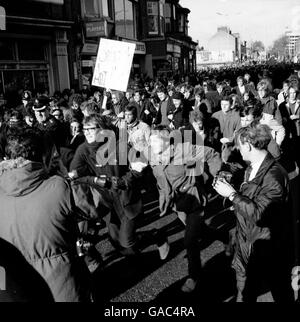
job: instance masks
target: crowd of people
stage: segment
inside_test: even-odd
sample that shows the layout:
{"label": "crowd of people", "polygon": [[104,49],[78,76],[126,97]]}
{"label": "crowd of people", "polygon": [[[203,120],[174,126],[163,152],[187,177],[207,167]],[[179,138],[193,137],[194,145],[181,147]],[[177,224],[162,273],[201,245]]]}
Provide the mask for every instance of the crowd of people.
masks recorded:
{"label": "crowd of people", "polygon": [[[257,298],[260,283],[267,281],[275,301],[294,301],[294,296],[290,280],[291,271],[298,258],[298,228],[299,158],[297,153],[300,133],[300,69],[295,65],[280,64],[272,66],[261,65],[201,72],[196,75],[148,80],[137,77],[125,92],[86,86],[79,91],[66,89],[62,92],[57,91],[51,96],[45,91],[22,89],[16,95],[7,97],[0,109],[0,238],[13,245],[45,280],[53,301],[90,301],[92,297],[91,274],[102,268],[101,251],[96,250],[96,245],[85,240],[89,231],[106,222],[110,242],[120,255],[135,258],[141,251],[136,232],[137,217],[143,216],[142,190],[157,189],[161,217],[175,211],[185,227],[184,244],[187,252],[188,276],[181,290],[187,293],[194,291],[197,284],[201,286],[202,268],[199,242],[215,232],[204,219],[210,196],[217,194],[228,200],[235,215],[235,226],[224,240],[227,257],[231,256],[237,280],[237,301],[254,302]],[[162,261],[168,257],[170,246],[162,228],[156,232],[158,253]]]}

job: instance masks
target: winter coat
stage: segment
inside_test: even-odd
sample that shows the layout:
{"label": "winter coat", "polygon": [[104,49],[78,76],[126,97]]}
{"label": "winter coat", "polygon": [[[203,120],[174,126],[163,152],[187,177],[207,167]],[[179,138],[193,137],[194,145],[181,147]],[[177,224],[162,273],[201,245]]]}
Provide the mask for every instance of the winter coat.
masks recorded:
{"label": "winter coat", "polygon": [[[283,122],[283,124],[286,130],[288,139],[289,138],[293,138],[298,137],[300,136],[300,105],[299,101],[296,101],[295,105],[294,103],[293,109],[290,104],[290,103],[283,102],[279,107],[282,116]],[[299,118],[293,120],[289,118],[291,115],[295,115]]]}
{"label": "winter coat", "polygon": [[281,91],[278,95],[277,100],[277,102],[276,100],[278,106],[280,106],[281,103],[286,103],[286,100],[288,96],[288,94],[283,91]]}
{"label": "winter coat", "polygon": [[41,163],[32,162],[21,159],[3,161],[0,165],[0,237],[12,244],[20,251],[30,265],[44,278],[50,289],[56,302],[68,302],[89,301],[89,273],[86,266],[76,254],[76,242],[78,235],[78,228],[74,213],[74,205],[70,187],[64,179],[58,176],[48,177]]}
{"label": "winter coat", "polygon": [[233,138],[234,134],[234,132],[240,128],[240,118],[239,114],[235,111],[231,110],[226,114],[224,114],[222,110],[221,111],[215,112],[212,116],[212,118],[218,120],[220,127],[221,132],[224,138],[228,138],[229,139]]}
{"label": "winter coat", "polygon": [[156,116],[157,112],[153,105],[152,104],[149,99],[145,99],[143,102],[141,107],[139,119],[143,122],[151,126]]}
{"label": "winter coat", "polygon": [[66,137],[66,133],[64,128],[62,124],[54,117],[50,115],[46,122],[41,123],[37,123],[33,126],[44,134],[45,138],[49,137],[54,143],[58,151],[61,146],[65,146],[68,139],[68,137]]}
{"label": "winter coat", "polygon": [[149,125],[141,121],[136,120],[136,121],[131,124],[127,124],[128,142],[129,145],[134,147],[137,151],[141,151],[145,149],[149,145],[151,130]]}
{"label": "winter coat", "polygon": [[142,207],[140,187],[140,181],[142,174],[138,172],[129,169],[127,157],[122,163],[118,155],[122,157],[126,155],[127,151],[119,152],[119,148],[127,148],[127,144],[121,147],[117,142],[115,147],[111,147],[107,141],[103,142],[97,142],[90,144],[86,142],[79,146],[71,163],[70,168],[71,171],[76,170],[79,177],[85,178],[86,182],[93,186],[95,176],[105,175],[109,178],[114,177],[121,179],[124,184],[122,189],[106,189],[102,189],[102,193],[105,195],[105,199],[109,200],[109,209],[112,205],[115,210],[121,217],[125,215],[129,218],[133,218],[142,213]]}
{"label": "winter coat", "polygon": [[[153,123],[156,125],[158,125],[162,124],[163,120],[162,111],[162,107],[163,102],[161,102],[160,102],[158,111],[157,112],[155,119]],[[173,102],[170,96],[167,96],[166,100],[164,102],[167,102],[166,112],[166,116],[168,115],[169,111],[171,111],[175,109]],[[170,123],[169,119],[167,124],[164,125],[169,125]]]}
{"label": "winter coat", "polygon": [[252,254],[254,246],[259,240],[269,241],[271,248],[275,255],[277,254],[279,261],[282,254],[287,236],[287,230],[289,223],[288,199],[289,189],[289,181],[287,172],[282,167],[268,152],[254,179],[248,182],[248,179],[250,175],[251,169],[247,169],[244,182],[241,186],[240,191],[233,199],[233,206],[237,221],[236,225],[235,246],[235,253],[233,261],[233,266],[235,270],[245,274],[249,258]]}
{"label": "winter coat", "polygon": [[171,162],[167,165],[163,165],[158,163],[154,156],[151,157],[151,166],[156,179],[159,192],[159,204],[161,213],[164,214],[170,209],[174,207],[176,211],[185,212],[187,215],[196,211],[202,211],[207,203],[206,193],[204,187],[204,180],[203,176],[206,164],[208,165],[209,171],[212,176],[215,176],[221,167],[221,163],[220,155],[211,148],[203,146],[193,146],[189,143],[179,143],[176,148]]}
{"label": "winter coat", "polygon": [[167,114],[170,121],[170,127],[174,129],[180,129],[180,128],[185,126],[188,125],[189,121],[189,114],[191,110],[192,112],[192,108],[187,106],[183,104],[182,104],[177,108],[173,105],[168,109]]}
{"label": "winter coat", "polygon": [[269,114],[273,115],[276,120],[277,120],[279,124],[282,124],[282,117],[276,101],[274,97],[270,96],[268,96],[261,99],[261,103],[263,104],[263,113]]}

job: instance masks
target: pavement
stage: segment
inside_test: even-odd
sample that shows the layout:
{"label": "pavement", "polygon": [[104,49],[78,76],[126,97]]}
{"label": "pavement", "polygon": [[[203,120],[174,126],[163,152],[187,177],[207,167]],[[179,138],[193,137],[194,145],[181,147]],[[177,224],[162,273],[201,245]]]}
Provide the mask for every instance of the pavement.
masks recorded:
{"label": "pavement", "polygon": [[[234,218],[232,212],[223,210],[229,207],[224,203],[222,198],[212,198],[208,206],[207,220],[215,232],[211,239],[204,241],[201,245],[201,258],[203,266],[202,277],[193,293],[185,294],[181,292],[181,287],[187,277],[187,260],[183,242],[184,232],[184,226],[175,213],[170,213],[160,218],[157,192],[152,190],[143,191],[142,195],[144,208],[144,214],[139,216],[137,222],[137,233],[140,238],[141,254],[136,258],[126,258],[115,251],[108,239],[107,229],[104,225],[100,230],[98,236],[97,249],[102,256],[104,263],[102,269],[93,274],[94,302],[105,306],[114,303],[146,303],[156,305],[170,304],[191,305],[201,303],[212,303],[231,302],[235,292],[235,274],[231,267],[231,259],[225,255],[223,242],[224,232],[228,231],[234,224]],[[169,256],[164,260],[160,259],[153,231],[164,227],[170,246]],[[24,300],[9,292],[0,291],[0,302],[11,302]],[[272,302],[272,296],[268,293],[264,293],[257,300],[261,302]]]}
{"label": "pavement", "polygon": [[[203,265],[203,272],[202,277],[193,293],[188,295],[181,292],[181,287],[187,277],[187,265],[186,252],[183,245],[184,227],[174,212],[161,218],[159,215],[157,195],[148,192],[143,192],[144,214],[138,218],[138,234],[141,238],[142,251],[139,257],[135,259],[130,259],[120,256],[112,247],[107,238],[107,229],[103,228],[99,233],[100,239],[97,248],[104,260],[104,269],[94,275],[95,302],[103,304],[122,302],[138,303],[145,302],[156,304],[196,304],[202,302],[211,303],[232,302],[235,292],[235,274],[231,266],[231,258],[225,255],[223,242],[218,240],[218,236],[229,230],[234,222],[233,214],[228,211],[215,216],[216,209],[222,210],[227,207],[221,198],[214,199],[210,204],[209,212],[207,216],[210,220],[210,224],[216,229],[216,236],[201,245],[201,258]],[[152,231],[165,226],[170,246],[170,252],[166,260],[161,261]],[[264,293],[258,298],[258,302],[273,302],[271,293]]]}

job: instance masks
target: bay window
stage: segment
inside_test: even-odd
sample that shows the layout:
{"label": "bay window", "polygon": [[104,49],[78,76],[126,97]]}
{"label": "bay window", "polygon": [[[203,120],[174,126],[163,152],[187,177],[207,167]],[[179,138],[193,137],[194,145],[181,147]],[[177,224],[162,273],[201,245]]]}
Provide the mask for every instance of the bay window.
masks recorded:
{"label": "bay window", "polygon": [[148,34],[151,35],[162,35],[165,33],[165,29],[164,10],[165,0],[158,0],[156,1],[147,1],[147,5],[148,25]]}
{"label": "bay window", "polygon": [[164,8],[165,26],[165,30],[168,34],[168,32],[172,32],[172,5],[170,3],[166,3]]}
{"label": "bay window", "polygon": [[178,17],[178,31],[183,33],[185,30],[185,16],[182,14],[181,13]]}
{"label": "bay window", "polygon": [[158,14],[159,10],[158,3],[157,1],[148,1],[147,4],[148,23],[148,31],[149,35],[158,35],[159,33]]}
{"label": "bay window", "polygon": [[136,3],[129,0],[115,0],[115,32],[117,36],[126,38],[131,39],[135,39],[137,38],[136,33],[136,19],[135,21],[136,13]]}
{"label": "bay window", "polygon": [[113,5],[112,0],[82,0],[82,5],[83,13],[85,17],[96,18],[102,18],[104,17],[112,19],[112,7]]}

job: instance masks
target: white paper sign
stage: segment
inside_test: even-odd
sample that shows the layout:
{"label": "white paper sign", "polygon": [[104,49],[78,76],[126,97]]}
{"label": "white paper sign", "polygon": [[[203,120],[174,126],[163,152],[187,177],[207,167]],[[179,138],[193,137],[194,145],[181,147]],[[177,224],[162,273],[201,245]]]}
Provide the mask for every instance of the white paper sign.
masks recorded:
{"label": "white paper sign", "polygon": [[6,30],[6,15],[5,8],[1,6],[0,7],[0,30]]}
{"label": "white paper sign", "polygon": [[134,53],[136,44],[132,43],[101,38],[98,51],[96,63],[93,76],[92,85],[109,89],[117,90],[125,92],[127,89],[128,81]]}

